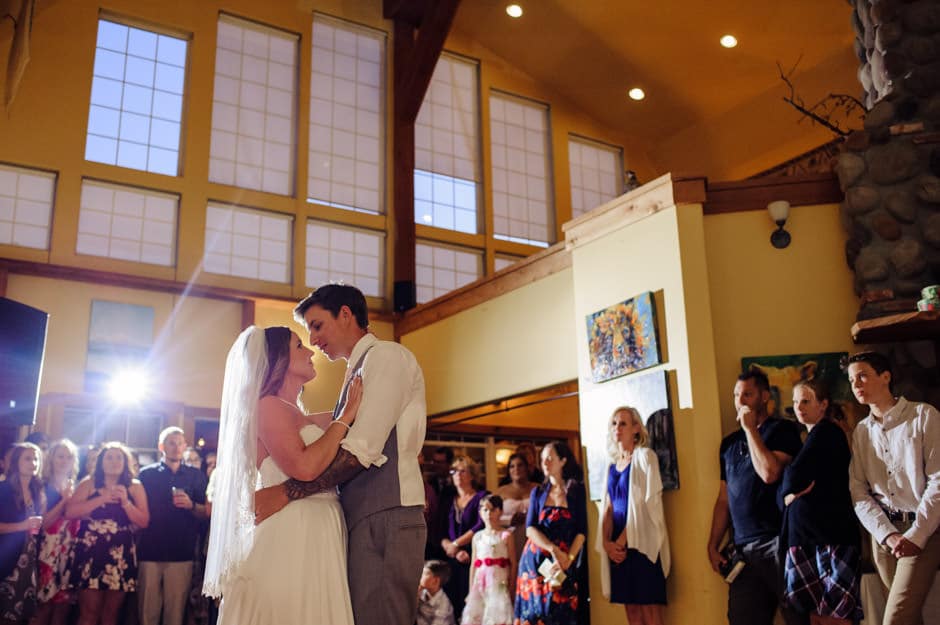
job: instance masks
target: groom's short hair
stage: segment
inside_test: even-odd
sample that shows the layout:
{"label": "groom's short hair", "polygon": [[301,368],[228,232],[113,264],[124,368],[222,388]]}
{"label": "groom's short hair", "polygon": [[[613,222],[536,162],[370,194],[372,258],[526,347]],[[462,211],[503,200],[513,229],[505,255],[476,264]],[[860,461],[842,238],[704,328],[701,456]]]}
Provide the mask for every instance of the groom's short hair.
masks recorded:
{"label": "groom's short hair", "polygon": [[347,306],[355,317],[358,326],[364,330],[368,328],[368,309],[365,298],[361,291],[354,286],[342,284],[328,284],[318,288],[301,301],[295,308],[293,312],[295,320],[306,327],[305,313],[314,306],[318,306],[329,312],[335,319],[343,306]]}

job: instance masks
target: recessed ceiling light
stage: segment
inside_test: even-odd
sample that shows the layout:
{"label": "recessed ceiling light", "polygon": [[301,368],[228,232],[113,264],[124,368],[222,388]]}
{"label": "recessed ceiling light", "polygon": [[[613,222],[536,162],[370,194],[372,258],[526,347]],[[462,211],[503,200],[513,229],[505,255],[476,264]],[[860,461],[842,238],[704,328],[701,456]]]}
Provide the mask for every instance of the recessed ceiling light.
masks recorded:
{"label": "recessed ceiling light", "polygon": [[521,6],[517,4],[511,4],[506,7],[506,12],[510,17],[515,18],[520,18],[523,14],[523,10]]}
{"label": "recessed ceiling light", "polygon": [[645,93],[642,89],[638,88],[633,88],[627,93],[631,99],[639,101],[645,98]]}
{"label": "recessed ceiling light", "polygon": [[738,40],[733,35],[727,34],[722,36],[720,40],[721,45],[726,48],[733,48],[737,46]]}

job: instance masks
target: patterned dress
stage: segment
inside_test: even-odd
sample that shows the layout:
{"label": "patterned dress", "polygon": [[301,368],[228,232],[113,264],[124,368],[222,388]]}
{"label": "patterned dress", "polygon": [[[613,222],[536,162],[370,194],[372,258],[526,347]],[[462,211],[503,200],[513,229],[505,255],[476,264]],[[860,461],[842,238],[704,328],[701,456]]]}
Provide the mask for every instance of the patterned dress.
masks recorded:
{"label": "patterned dress", "polygon": [[[36,592],[37,568],[37,535],[23,531],[0,534],[3,539],[0,543],[0,572],[3,576],[0,580],[0,622],[29,620],[37,606]],[[20,522],[41,512],[35,504],[20,509],[15,503],[13,491],[8,482],[0,482],[0,521],[7,523]]]}
{"label": "patterned dress", "polygon": [[511,625],[513,618],[513,608],[509,592],[509,578],[512,573],[506,541],[512,540],[512,529],[499,532],[485,529],[473,535],[473,548],[476,558],[471,564],[475,571],[472,585],[466,600],[461,621],[462,625]]}
{"label": "patterned dress", "polygon": [[[138,571],[138,565],[132,525],[126,513],[118,502],[112,502],[95,509],[91,514],[91,519],[82,520],[77,539],[74,546],[70,570],[72,587],[77,589],[108,590],[131,592],[136,590]],[[90,497],[98,496],[98,491],[94,491]]]}
{"label": "patterned dress", "polygon": [[[544,551],[530,539],[526,543],[520,559],[516,588],[514,625],[577,625],[579,613],[579,562],[572,563],[561,586],[555,588],[539,574],[538,570],[543,561],[551,557],[550,552]],[[546,538],[567,552],[578,534],[586,535],[583,486],[572,484],[568,489],[568,507],[545,506],[545,500],[549,489],[543,487],[533,490],[526,526],[537,528]]]}
{"label": "patterned dress", "polygon": [[[77,519],[67,519],[63,516],[43,530],[39,546],[38,579],[39,585],[37,594],[40,603],[67,603],[72,599],[69,590],[69,570],[68,563],[80,525]],[[47,510],[55,507],[61,500],[61,494],[50,486],[46,486]]]}

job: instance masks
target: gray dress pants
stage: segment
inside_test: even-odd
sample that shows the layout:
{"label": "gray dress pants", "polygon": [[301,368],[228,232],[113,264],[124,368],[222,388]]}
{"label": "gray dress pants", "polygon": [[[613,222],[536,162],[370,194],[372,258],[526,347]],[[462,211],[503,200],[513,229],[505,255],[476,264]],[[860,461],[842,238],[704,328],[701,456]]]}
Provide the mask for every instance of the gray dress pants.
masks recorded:
{"label": "gray dress pants", "polygon": [[356,624],[413,625],[415,621],[419,583],[424,563],[423,558],[427,531],[422,506],[394,508],[368,515],[349,528],[348,577],[354,617]]}

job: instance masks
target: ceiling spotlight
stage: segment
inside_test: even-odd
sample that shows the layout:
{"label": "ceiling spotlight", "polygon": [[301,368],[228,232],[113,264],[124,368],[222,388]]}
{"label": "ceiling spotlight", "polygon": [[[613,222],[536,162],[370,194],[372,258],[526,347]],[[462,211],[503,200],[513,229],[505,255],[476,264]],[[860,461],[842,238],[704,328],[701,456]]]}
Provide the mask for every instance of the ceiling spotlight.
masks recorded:
{"label": "ceiling spotlight", "polygon": [[727,34],[722,36],[720,40],[721,45],[726,48],[733,48],[737,46],[738,40],[733,35]]}
{"label": "ceiling spotlight", "polygon": [[520,18],[523,14],[523,10],[521,6],[517,4],[511,4],[506,7],[506,12],[510,17],[515,18]]}
{"label": "ceiling spotlight", "polygon": [[642,89],[638,88],[632,88],[628,93],[630,98],[637,101],[641,100],[645,98],[645,93]]}

